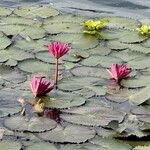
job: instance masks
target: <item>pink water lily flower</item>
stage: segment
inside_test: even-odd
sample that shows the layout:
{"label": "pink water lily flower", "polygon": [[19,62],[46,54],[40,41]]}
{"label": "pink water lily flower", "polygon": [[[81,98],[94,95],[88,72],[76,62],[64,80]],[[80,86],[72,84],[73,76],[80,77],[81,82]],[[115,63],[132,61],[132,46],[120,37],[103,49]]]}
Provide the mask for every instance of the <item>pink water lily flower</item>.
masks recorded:
{"label": "pink water lily flower", "polygon": [[123,64],[112,64],[111,68],[109,71],[107,68],[107,70],[110,75],[112,79],[117,80],[115,81],[119,83],[122,79],[123,79],[127,77],[130,72],[129,68],[125,65]]}
{"label": "pink water lily flower", "polygon": [[67,43],[55,42],[53,42],[47,45],[48,47],[48,49],[50,53],[55,59],[56,64],[55,67],[55,86],[57,90],[58,78],[58,59],[64,55],[69,51],[69,47]]}
{"label": "pink water lily flower", "polygon": [[48,93],[52,90],[53,90],[54,86],[54,84],[44,79],[46,77],[38,76],[34,75],[36,76],[33,76],[33,77],[30,84],[31,88],[31,90],[36,98],[36,96],[42,96]]}
{"label": "pink water lily flower", "polygon": [[48,44],[48,49],[50,53],[54,58],[58,59],[64,55],[69,51],[69,47],[67,43],[55,42],[51,42],[53,43]]}

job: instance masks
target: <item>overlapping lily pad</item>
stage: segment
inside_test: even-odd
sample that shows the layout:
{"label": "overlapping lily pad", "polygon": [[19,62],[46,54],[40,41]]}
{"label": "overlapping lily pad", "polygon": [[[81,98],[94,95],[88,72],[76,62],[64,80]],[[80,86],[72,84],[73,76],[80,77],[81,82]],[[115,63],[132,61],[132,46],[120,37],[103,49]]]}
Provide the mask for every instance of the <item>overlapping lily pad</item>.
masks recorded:
{"label": "overlapping lily pad", "polygon": [[[96,108],[91,109],[87,107],[86,107],[79,108],[80,110],[79,114],[76,110],[77,109],[78,111],[78,108],[75,108],[73,112],[75,111],[77,113],[73,114],[61,114],[61,118],[66,121],[69,122],[76,124],[80,124],[90,126],[107,126],[110,122],[116,120],[114,121],[122,122],[123,118],[124,120],[125,113],[124,113],[117,111],[110,109],[112,108],[106,107],[99,107],[99,109],[96,109]],[[88,109],[92,110],[91,111],[90,113]],[[81,112],[85,112],[81,114],[80,112]],[[83,111],[82,110],[83,108]]]}
{"label": "overlapping lily pad", "polygon": [[45,18],[55,16],[59,14],[59,12],[50,6],[45,6],[46,5],[42,6],[29,6],[19,7],[15,9],[14,13],[19,16],[21,16],[27,18],[33,18],[38,17]]}
{"label": "overlapping lily pad", "polygon": [[3,150],[11,150],[9,149],[14,150],[21,150],[22,146],[20,142],[8,140],[2,140],[4,141],[0,141],[0,149]]}
{"label": "overlapping lily pad", "polygon": [[12,130],[21,131],[39,132],[42,132],[48,130],[54,129],[56,126],[56,122],[52,120],[42,117],[34,117],[30,119],[27,118],[23,116],[13,116],[15,117],[11,117],[4,120],[4,125],[8,128]]}
{"label": "overlapping lily pad", "polygon": [[79,106],[85,103],[85,98],[82,97],[71,93],[67,93],[60,92],[56,93],[51,93],[51,95],[46,97],[43,97],[42,100],[44,103],[46,108],[68,108],[76,106]]}
{"label": "overlapping lily pad", "polygon": [[39,135],[38,136],[43,139],[47,141],[59,142],[62,143],[66,142],[75,143],[81,143],[87,141],[89,139],[93,138],[95,135],[95,131],[92,129],[90,129],[86,127],[74,125],[68,125],[65,127],[64,128],[58,125],[54,130],[43,133],[39,133]]}
{"label": "overlapping lily pad", "polygon": [[12,12],[13,11],[9,9],[4,7],[0,7],[0,16],[7,16],[11,14]]}
{"label": "overlapping lily pad", "polygon": [[10,45],[11,44],[11,40],[5,36],[1,31],[0,34],[0,38],[1,44],[0,45],[0,49],[4,49]]}
{"label": "overlapping lily pad", "polygon": [[45,150],[49,150],[47,149],[53,150],[57,150],[55,146],[54,145],[47,142],[37,142],[39,143],[34,143],[26,147],[25,146],[25,150],[42,150],[40,149]]}

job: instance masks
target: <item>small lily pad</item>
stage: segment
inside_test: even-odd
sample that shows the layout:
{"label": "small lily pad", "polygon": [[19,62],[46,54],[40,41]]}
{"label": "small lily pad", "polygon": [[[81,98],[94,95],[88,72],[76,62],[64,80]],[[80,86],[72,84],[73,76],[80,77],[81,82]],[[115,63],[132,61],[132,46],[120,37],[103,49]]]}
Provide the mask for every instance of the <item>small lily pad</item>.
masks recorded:
{"label": "small lily pad", "polygon": [[8,128],[12,130],[21,131],[39,132],[41,132],[53,129],[56,127],[56,122],[53,120],[48,119],[43,117],[34,117],[30,119],[25,118],[27,117],[19,116],[13,116],[15,117],[11,117],[4,120],[4,125]]}
{"label": "small lily pad", "polygon": [[31,6],[19,7],[15,9],[14,13],[19,16],[27,18],[33,18],[38,17],[45,18],[55,16],[59,14],[59,12],[50,6],[46,6],[44,5],[42,6]]}
{"label": "small lily pad", "polygon": [[43,133],[39,133],[39,135],[38,136],[43,139],[47,141],[59,142],[62,143],[66,142],[75,143],[80,143],[85,142],[89,139],[93,138],[95,135],[95,131],[92,129],[90,129],[86,127],[74,125],[68,125],[64,128],[60,126],[57,126],[54,130]]}
{"label": "small lily pad", "polygon": [[20,142],[8,140],[2,140],[4,141],[0,141],[0,149],[3,150],[11,150],[9,149],[14,150],[21,150],[22,146]]}

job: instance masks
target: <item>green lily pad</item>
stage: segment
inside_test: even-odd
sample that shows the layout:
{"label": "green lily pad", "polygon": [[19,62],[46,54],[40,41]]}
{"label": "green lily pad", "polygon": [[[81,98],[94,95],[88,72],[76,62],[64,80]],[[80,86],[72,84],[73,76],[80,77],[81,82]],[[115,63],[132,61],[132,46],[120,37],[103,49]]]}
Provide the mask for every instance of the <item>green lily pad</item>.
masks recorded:
{"label": "green lily pad", "polygon": [[[81,108],[78,109],[80,109],[79,113],[77,112],[78,108],[75,109],[76,108],[72,109],[78,113],[74,114],[64,114],[64,113],[60,115],[61,119],[62,119],[68,122],[76,124],[80,124],[88,126],[107,126],[111,121],[115,121],[114,120],[119,122],[119,123],[123,121],[125,115],[126,114],[119,111],[114,110],[108,107],[100,107],[96,109],[92,108],[90,110],[90,108],[85,106],[84,108],[84,106]],[[81,111],[84,112],[85,113],[80,113]],[[91,110],[91,112],[88,111]],[[82,110],[83,108],[83,111]]]}
{"label": "green lily pad", "polygon": [[11,14],[12,12],[13,11],[9,9],[4,7],[0,7],[0,16],[7,16]]}
{"label": "green lily pad", "polygon": [[122,17],[116,17],[112,16],[114,17],[109,18],[109,24],[108,22],[107,26],[113,28],[125,29],[132,30],[136,29],[139,25],[140,23],[136,20],[130,18]]}
{"label": "green lily pad", "polygon": [[45,150],[49,150],[47,149],[53,150],[57,150],[55,146],[53,144],[46,142],[37,142],[39,143],[34,143],[26,147],[25,146],[25,150],[42,150],[40,149]]}
{"label": "green lily pad", "polygon": [[0,25],[14,24],[25,25],[34,26],[38,26],[38,27],[42,25],[42,22],[39,21],[34,19],[35,20],[26,18],[15,16],[7,16],[9,17],[5,17],[1,18],[0,23]]}
{"label": "green lily pad", "polygon": [[136,52],[144,53],[145,54],[149,54],[150,53],[150,49],[142,46],[141,44],[130,44],[129,47],[130,50]]}
{"label": "green lily pad", "polygon": [[23,71],[31,73],[46,72],[47,72],[51,69],[54,69],[54,65],[42,62],[38,60],[34,59],[26,59],[26,60],[19,62],[18,67],[20,69]]}
{"label": "green lily pad", "polygon": [[86,76],[90,77],[109,78],[109,76],[105,69],[99,68],[99,69],[95,67],[91,67],[82,66],[74,68],[71,70],[71,72],[72,74],[76,76],[83,77],[88,77]]}
{"label": "green lily pad", "polygon": [[149,150],[150,149],[150,145],[148,146],[138,146],[133,149],[134,150]]}
{"label": "green lily pad", "polygon": [[3,150],[11,150],[9,149],[14,150],[21,150],[22,146],[20,142],[8,140],[2,140],[4,141],[0,141],[0,149]]}
{"label": "green lily pad", "polygon": [[128,62],[128,66],[133,69],[143,69],[150,68],[150,57],[148,56],[143,57],[137,58]]}
{"label": "green lily pad", "polygon": [[68,108],[76,106],[79,106],[85,103],[85,98],[81,97],[81,96],[70,93],[67,93],[59,92],[57,93],[51,93],[50,96],[48,96],[41,98],[43,102],[44,103],[46,108]]}
{"label": "green lily pad", "polygon": [[27,18],[33,18],[37,17],[46,18],[58,15],[59,13],[59,12],[50,6],[48,6],[42,5],[44,6],[29,6],[19,7],[14,10],[14,13],[19,16]]}
{"label": "green lily pad", "polygon": [[81,50],[93,48],[97,46],[98,44],[98,39],[94,36],[82,34],[57,34],[59,35],[52,36],[51,35],[50,40],[57,41],[59,41],[67,43],[71,43],[71,47],[75,49],[83,49]]}
{"label": "green lily pad", "polygon": [[141,43],[144,47],[150,48],[150,39],[149,39],[145,40],[145,41]]}
{"label": "green lily pad", "polygon": [[21,48],[19,49],[23,50],[36,53],[37,52],[43,51],[47,51],[48,50],[46,46],[43,45],[46,45],[47,42],[41,39],[39,40],[34,41],[36,40],[19,40],[15,42],[14,47]]}
{"label": "green lily pad", "polygon": [[36,39],[43,38],[46,34],[46,32],[43,28],[34,26],[21,25],[17,24],[8,24],[6,25],[1,25],[0,27],[0,31],[4,32],[6,35],[15,35],[19,34],[24,38],[31,37],[29,38]]}
{"label": "green lily pad", "polygon": [[74,54],[68,53],[70,54],[65,55],[62,59],[63,59],[63,61],[67,62],[71,62],[76,63],[80,61],[82,59]]}
{"label": "green lily pad", "polygon": [[86,17],[76,15],[72,14],[67,14],[63,15],[58,15],[54,17],[48,18],[44,20],[44,24],[57,23],[79,23],[79,25],[82,21],[86,20]]}
{"label": "green lily pad", "polygon": [[12,83],[18,84],[19,83],[25,82],[27,78],[26,79],[26,75],[23,75],[25,74],[18,72],[20,71],[13,70],[11,67],[3,65],[0,65],[0,76],[3,80],[8,81]]}
{"label": "green lily pad", "polygon": [[134,79],[129,79],[123,80],[121,81],[121,85],[125,86],[123,87],[133,88],[144,87],[150,84],[149,76],[145,76],[147,75],[143,76],[140,76]]}
{"label": "green lily pad", "polygon": [[59,86],[58,85],[59,89],[60,89],[64,91],[74,91],[82,89],[87,87],[88,86],[92,85],[97,81],[102,80],[102,82],[106,82],[105,81],[104,79],[100,79],[95,77],[72,77],[65,79],[61,80]]}
{"label": "green lily pad", "polygon": [[56,122],[53,120],[48,119],[43,117],[34,117],[30,119],[25,118],[27,117],[21,116],[13,116],[15,117],[6,118],[4,121],[4,125],[9,129],[19,131],[24,131],[37,132],[41,132],[53,129],[56,127]]}
{"label": "green lily pad", "polygon": [[30,58],[34,58],[34,56],[30,53],[25,52],[17,48],[8,48],[10,49],[2,50],[0,52],[1,52],[0,59],[2,62],[6,61],[10,59],[20,61]]}
{"label": "green lily pad", "polygon": [[10,45],[11,44],[11,40],[4,35],[4,34],[0,32],[0,38],[1,44],[0,45],[0,49],[4,49]]}
{"label": "green lily pad", "polygon": [[132,89],[119,89],[121,90],[116,91],[118,90],[114,91],[116,90],[110,90],[106,92],[110,93],[106,95],[106,98],[109,100],[120,103],[127,101],[129,96],[130,96],[138,92],[138,90]]}
{"label": "green lily pad", "polygon": [[97,137],[91,140],[90,139],[90,143],[101,146],[103,148],[100,150],[114,150],[112,149],[116,150],[114,149],[123,150],[131,150],[131,146],[115,139],[108,138],[104,138],[97,136]]}
{"label": "green lily pad", "polygon": [[129,96],[129,101],[130,101],[138,105],[142,104],[143,103],[149,99],[150,98],[149,89],[150,91],[150,86],[148,86],[144,88],[137,93],[133,95]]}
{"label": "green lily pad", "polygon": [[17,66],[17,62],[18,63],[16,60],[10,59],[8,61],[3,64],[7,66],[13,67]]}
{"label": "green lily pad", "polygon": [[43,26],[43,27],[47,32],[51,34],[66,33],[82,33],[82,28],[79,24],[75,23],[50,23]]}
{"label": "green lily pad", "polygon": [[144,57],[145,55],[141,53],[133,51],[130,51],[128,48],[127,50],[119,51],[120,52],[116,51],[113,51],[111,54],[111,56],[115,57],[119,57],[120,58],[124,61],[127,62],[135,59],[140,57]]}
{"label": "green lily pad", "polygon": [[112,41],[108,41],[107,45],[110,49],[119,51],[122,50],[127,49],[128,48],[128,44],[120,43],[120,41],[116,40],[110,40]]}
{"label": "green lily pad", "polygon": [[139,35],[138,32],[130,32],[132,31],[128,32],[127,31],[123,33],[121,34],[123,34],[121,38],[119,40],[120,42],[129,44],[136,43],[140,43],[147,39],[147,37],[145,36]]}
{"label": "green lily pad", "polygon": [[117,63],[122,63],[122,60],[119,58],[108,56],[92,56],[82,61],[81,64],[83,65],[92,67],[93,65],[93,67],[98,65],[102,65],[100,66],[108,68],[112,65],[111,64],[115,63],[119,64]]}
{"label": "green lily pad", "polygon": [[9,115],[13,115],[16,114],[21,111],[21,107],[17,106],[15,107],[4,107],[0,108],[0,117],[4,117]]}
{"label": "green lily pad", "polygon": [[47,141],[59,142],[62,143],[66,142],[75,143],[80,143],[85,142],[89,139],[93,138],[95,135],[95,131],[92,129],[90,129],[86,127],[74,125],[68,125],[65,127],[64,128],[58,125],[54,130],[43,133],[39,133],[38,136],[43,139]]}

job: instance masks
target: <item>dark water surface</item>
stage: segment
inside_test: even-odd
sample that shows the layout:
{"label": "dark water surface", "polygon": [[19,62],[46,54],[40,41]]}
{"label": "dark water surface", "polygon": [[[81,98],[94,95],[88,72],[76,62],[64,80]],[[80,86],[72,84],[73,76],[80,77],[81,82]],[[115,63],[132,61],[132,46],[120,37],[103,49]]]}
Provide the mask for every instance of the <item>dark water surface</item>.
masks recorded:
{"label": "dark water surface", "polygon": [[62,12],[67,12],[76,13],[84,15],[93,16],[105,15],[114,16],[125,16],[135,18],[149,18],[150,16],[150,1],[148,0],[1,0],[0,2],[0,6],[1,5],[12,7],[19,5],[30,4],[38,3],[41,4],[50,3],[55,7],[58,9],[64,11]]}

